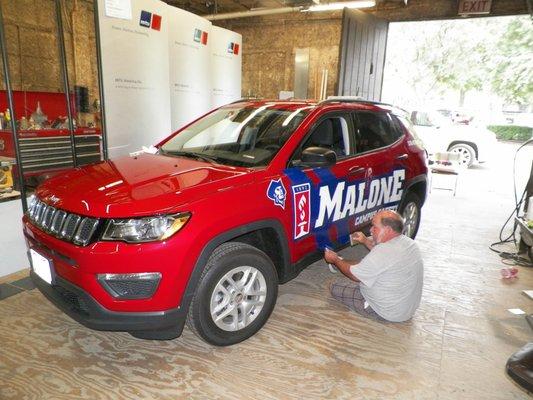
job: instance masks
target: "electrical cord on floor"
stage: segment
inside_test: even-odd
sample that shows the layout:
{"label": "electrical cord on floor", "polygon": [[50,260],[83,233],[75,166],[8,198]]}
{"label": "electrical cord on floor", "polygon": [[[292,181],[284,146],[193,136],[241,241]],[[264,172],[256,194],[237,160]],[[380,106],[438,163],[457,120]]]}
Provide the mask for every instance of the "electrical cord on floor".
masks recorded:
{"label": "electrical cord on floor", "polygon": [[[512,212],[503,225],[499,233],[499,241],[491,244],[489,249],[499,254],[502,259],[502,263],[509,266],[514,266],[516,265],[528,267],[533,267],[533,260],[528,260],[527,258],[521,257],[518,252],[508,252],[495,249],[494,246],[500,245],[513,242],[516,248],[517,247],[516,232],[518,225],[516,221],[513,222],[513,228],[508,237],[503,238],[503,232],[505,228],[514,216],[518,214],[527,194],[527,184],[519,200],[517,196],[516,185],[516,160],[518,152],[524,147],[530,143],[533,143],[533,138],[526,141],[516,150],[513,161],[513,183],[515,202],[515,207]],[[527,205],[532,207],[533,205]]]}

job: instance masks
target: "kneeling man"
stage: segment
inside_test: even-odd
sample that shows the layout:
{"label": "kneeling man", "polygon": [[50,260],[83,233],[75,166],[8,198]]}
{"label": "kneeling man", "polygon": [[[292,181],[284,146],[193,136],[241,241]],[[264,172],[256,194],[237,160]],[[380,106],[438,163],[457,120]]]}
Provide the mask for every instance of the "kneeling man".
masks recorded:
{"label": "kneeling man", "polygon": [[360,232],[352,233],[352,239],[366,246],[370,251],[360,262],[351,260],[344,260],[333,251],[326,249],[325,254],[325,261],[336,266],[350,281],[346,279],[333,283],[330,288],[333,297],[342,302],[353,310],[365,316],[379,318],[394,322],[402,322],[410,319],[420,304],[423,282],[423,262],[417,245],[414,240],[402,234],[403,228],[403,219],[396,211],[384,210],[377,213],[372,220],[371,232],[373,241]]}

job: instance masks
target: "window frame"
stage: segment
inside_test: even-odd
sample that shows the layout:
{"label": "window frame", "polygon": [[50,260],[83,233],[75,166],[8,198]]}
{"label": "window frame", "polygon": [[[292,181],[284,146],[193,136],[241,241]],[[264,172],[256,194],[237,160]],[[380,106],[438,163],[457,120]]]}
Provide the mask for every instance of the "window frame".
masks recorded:
{"label": "window frame", "polygon": [[354,146],[356,151],[356,155],[368,154],[374,152],[391,147],[398,143],[404,136],[404,131],[398,133],[401,133],[395,140],[388,144],[383,146],[378,147],[362,152],[357,152],[357,133],[359,122],[358,114],[364,113],[373,114],[385,114],[387,119],[388,123],[389,134],[398,129],[393,127],[393,122],[392,118],[391,113],[387,111],[383,111],[377,112],[365,110],[355,110],[351,113],[353,122]]}
{"label": "window frame", "polygon": [[355,151],[355,130],[354,123],[349,111],[332,111],[319,116],[317,120],[311,125],[305,135],[300,141],[298,145],[291,154],[286,164],[287,168],[293,168],[299,166],[292,164],[296,161],[302,161],[295,158],[297,154],[301,154],[303,146],[308,139],[310,138],[314,131],[324,120],[334,118],[342,117],[346,121],[348,129],[348,135],[350,140],[349,147],[350,154],[337,158],[337,162],[346,160],[354,157],[358,155]]}

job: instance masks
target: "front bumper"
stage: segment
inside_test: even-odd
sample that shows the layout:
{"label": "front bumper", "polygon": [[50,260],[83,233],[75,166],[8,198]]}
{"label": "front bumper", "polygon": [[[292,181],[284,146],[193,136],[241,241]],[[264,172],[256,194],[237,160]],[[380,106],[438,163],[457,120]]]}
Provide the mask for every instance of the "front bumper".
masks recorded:
{"label": "front bumper", "polygon": [[140,336],[144,333],[153,333],[152,338],[163,339],[170,339],[180,336],[186,319],[186,312],[179,308],[155,312],[116,312],[105,309],[85,291],[56,275],[52,286],[44,281],[32,271],[30,271],[31,279],[39,290],[55,305],[62,311],[81,324],[91,329],[111,331],[127,331]]}
{"label": "front bumper", "polygon": [[[176,254],[175,248],[166,243],[161,244],[131,245],[121,243],[103,242],[84,247],[80,247],[57,239],[32,226],[24,217],[24,233],[28,250],[32,249],[48,260],[53,278],[51,285],[40,278],[32,269],[31,276],[37,288],[55,305],[72,318],[88,328],[99,330],[126,331],[137,337],[152,339],[171,339],[179,336],[183,330],[188,310],[188,300],[184,304],[181,298],[189,274],[181,268],[173,268],[169,261],[171,255],[178,266],[183,262]],[[151,272],[155,270],[163,271],[163,278],[153,296],[149,298],[126,300],[115,298],[104,288],[97,278],[98,274],[107,273],[122,273]]]}

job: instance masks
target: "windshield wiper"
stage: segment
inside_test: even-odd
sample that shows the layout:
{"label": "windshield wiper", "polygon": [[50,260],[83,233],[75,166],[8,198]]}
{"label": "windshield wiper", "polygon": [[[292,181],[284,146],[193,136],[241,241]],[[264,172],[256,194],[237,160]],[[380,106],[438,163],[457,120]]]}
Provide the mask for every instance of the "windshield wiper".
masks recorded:
{"label": "windshield wiper", "polygon": [[204,154],[192,152],[180,151],[172,151],[160,149],[163,154],[169,154],[175,156],[181,156],[189,158],[199,159],[203,161],[210,162],[217,162],[218,158],[214,156],[209,156]]}

